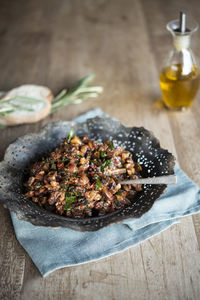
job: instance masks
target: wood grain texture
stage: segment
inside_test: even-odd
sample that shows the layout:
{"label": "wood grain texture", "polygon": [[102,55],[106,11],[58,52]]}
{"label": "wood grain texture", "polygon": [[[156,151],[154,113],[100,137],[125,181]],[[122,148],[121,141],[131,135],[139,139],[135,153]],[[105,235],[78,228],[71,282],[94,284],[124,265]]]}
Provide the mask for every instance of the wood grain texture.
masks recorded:
{"label": "wood grain texture", "polygon": [[[32,83],[46,85],[53,89],[54,93],[58,92],[61,88],[69,86],[80,77],[93,72],[97,74],[95,83],[104,86],[105,92],[98,100],[89,100],[80,105],[71,105],[34,125],[25,125],[1,130],[0,159],[2,159],[7,146],[19,136],[29,132],[36,132],[48,122],[60,120],[70,120],[77,115],[97,106],[129,126],[143,126],[153,131],[160,140],[162,146],[174,153],[180,165],[196,183],[200,185],[200,163],[199,159],[200,145],[198,141],[200,126],[199,95],[191,109],[184,113],[169,112],[156,106],[154,101],[160,98],[158,75],[161,64],[167,55],[171,45],[170,37],[165,28],[166,23],[170,20],[176,18],[180,8],[198,19],[200,15],[200,7],[197,0],[188,1],[184,0],[166,2],[162,0],[118,0],[114,1],[104,0],[74,0],[30,1],[20,0],[18,1],[1,1],[0,20],[0,42],[1,46],[0,65],[1,71],[0,90],[6,90],[24,83]],[[16,240],[8,212],[1,206],[0,211],[0,299],[61,299],[98,299],[135,299],[199,299],[200,291],[200,215],[183,218],[180,223],[139,245],[115,255],[93,263],[59,270],[43,279],[31,260]],[[200,30],[196,35],[193,46],[198,54],[200,48]]]}

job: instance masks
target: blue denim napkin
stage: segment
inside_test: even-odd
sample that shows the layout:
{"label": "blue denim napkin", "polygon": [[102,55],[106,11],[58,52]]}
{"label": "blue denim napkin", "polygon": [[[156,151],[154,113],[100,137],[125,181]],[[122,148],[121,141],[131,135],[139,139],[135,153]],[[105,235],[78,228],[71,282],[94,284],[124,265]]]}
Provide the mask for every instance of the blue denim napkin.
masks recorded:
{"label": "blue denim napkin", "polygon": [[[176,167],[175,172],[178,178],[178,184],[173,186],[168,186],[167,192],[158,199],[154,204],[151,210],[138,219],[128,219],[119,224],[112,225],[95,232],[80,232],[64,228],[53,229],[50,227],[45,227],[35,226],[27,222],[19,220],[14,213],[11,213],[12,220],[17,239],[27,252],[39,270],[42,276],[46,276],[55,270],[64,267],[77,265],[92,261],[95,261],[122,251],[147,239],[154,235],[159,233],[174,224],[179,222],[178,218],[195,213],[200,212],[200,190],[198,186],[194,184],[180,168]],[[106,115],[99,109],[95,109],[76,118],[75,121],[82,122],[89,118],[99,115]]]}

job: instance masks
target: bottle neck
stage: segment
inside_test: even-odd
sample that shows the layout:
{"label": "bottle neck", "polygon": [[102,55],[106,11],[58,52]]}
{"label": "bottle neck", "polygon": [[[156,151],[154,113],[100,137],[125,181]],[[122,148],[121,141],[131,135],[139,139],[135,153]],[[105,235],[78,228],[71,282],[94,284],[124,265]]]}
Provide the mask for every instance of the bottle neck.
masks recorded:
{"label": "bottle neck", "polygon": [[180,51],[184,49],[188,49],[190,46],[190,35],[174,35],[173,38],[173,42],[176,49],[176,50]]}

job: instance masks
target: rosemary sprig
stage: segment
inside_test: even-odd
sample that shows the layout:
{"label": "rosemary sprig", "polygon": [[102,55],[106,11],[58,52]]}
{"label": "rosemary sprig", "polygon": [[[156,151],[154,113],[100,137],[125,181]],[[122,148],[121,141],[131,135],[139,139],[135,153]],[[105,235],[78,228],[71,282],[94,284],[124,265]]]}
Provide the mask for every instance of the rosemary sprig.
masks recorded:
{"label": "rosemary sprig", "polygon": [[103,88],[98,86],[94,86],[90,87],[86,86],[90,83],[91,83],[94,78],[94,74],[90,74],[77,82],[74,87],[68,90],[65,89],[60,92],[54,99],[53,103],[52,104],[51,113],[67,105],[72,103],[75,104],[81,103],[83,101],[87,98],[96,98],[103,90]]}
{"label": "rosemary sprig", "polygon": [[26,111],[35,111],[35,109],[30,105],[35,104],[43,103],[43,100],[39,99],[32,98],[28,97],[21,96],[17,96],[15,97],[9,98],[2,100],[0,100],[0,117],[3,117],[17,110]]}
{"label": "rosemary sprig", "polygon": [[[70,89],[63,89],[54,99],[52,103],[51,109],[51,113],[69,104],[75,104],[80,103],[87,98],[96,98],[103,90],[103,88],[98,86],[88,86],[88,84],[92,82],[94,78],[94,74],[91,74],[81,79]],[[45,102],[41,99],[38,99],[29,97],[21,96],[11,97],[0,101],[0,118],[4,117],[16,111],[36,111],[37,104],[41,104]]]}

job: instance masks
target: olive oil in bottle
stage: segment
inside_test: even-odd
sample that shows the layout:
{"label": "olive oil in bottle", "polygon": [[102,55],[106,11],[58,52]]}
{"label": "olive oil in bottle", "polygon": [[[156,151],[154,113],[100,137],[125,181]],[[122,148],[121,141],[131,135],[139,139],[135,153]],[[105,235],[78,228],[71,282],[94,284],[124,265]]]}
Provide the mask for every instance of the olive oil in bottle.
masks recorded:
{"label": "olive oil in bottle", "polygon": [[193,102],[199,87],[200,77],[197,67],[193,65],[190,73],[186,75],[183,75],[183,69],[181,64],[174,64],[164,69],[160,74],[160,85],[162,93],[163,100],[166,106],[169,108],[179,109],[189,107]]}
{"label": "olive oil in bottle", "polygon": [[188,107],[192,104],[197,93],[200,81],[200,77],[199,70],[196,63],[192,52],[190,48],[190,40],[191,34],[197,30],[198,26],[194,21],[190,21],[187,28],[186,25],[186,17],[184,13],[180,13],[180,19],[178,20],[172,21],[167,24],[167,29],[172,33],[174,45],[174,49],[170,53],[168,61],[165,67],[161,70],[160,75],[160,84],[162,95],[163,101],[166,106],[171,109],[180,110]]}

